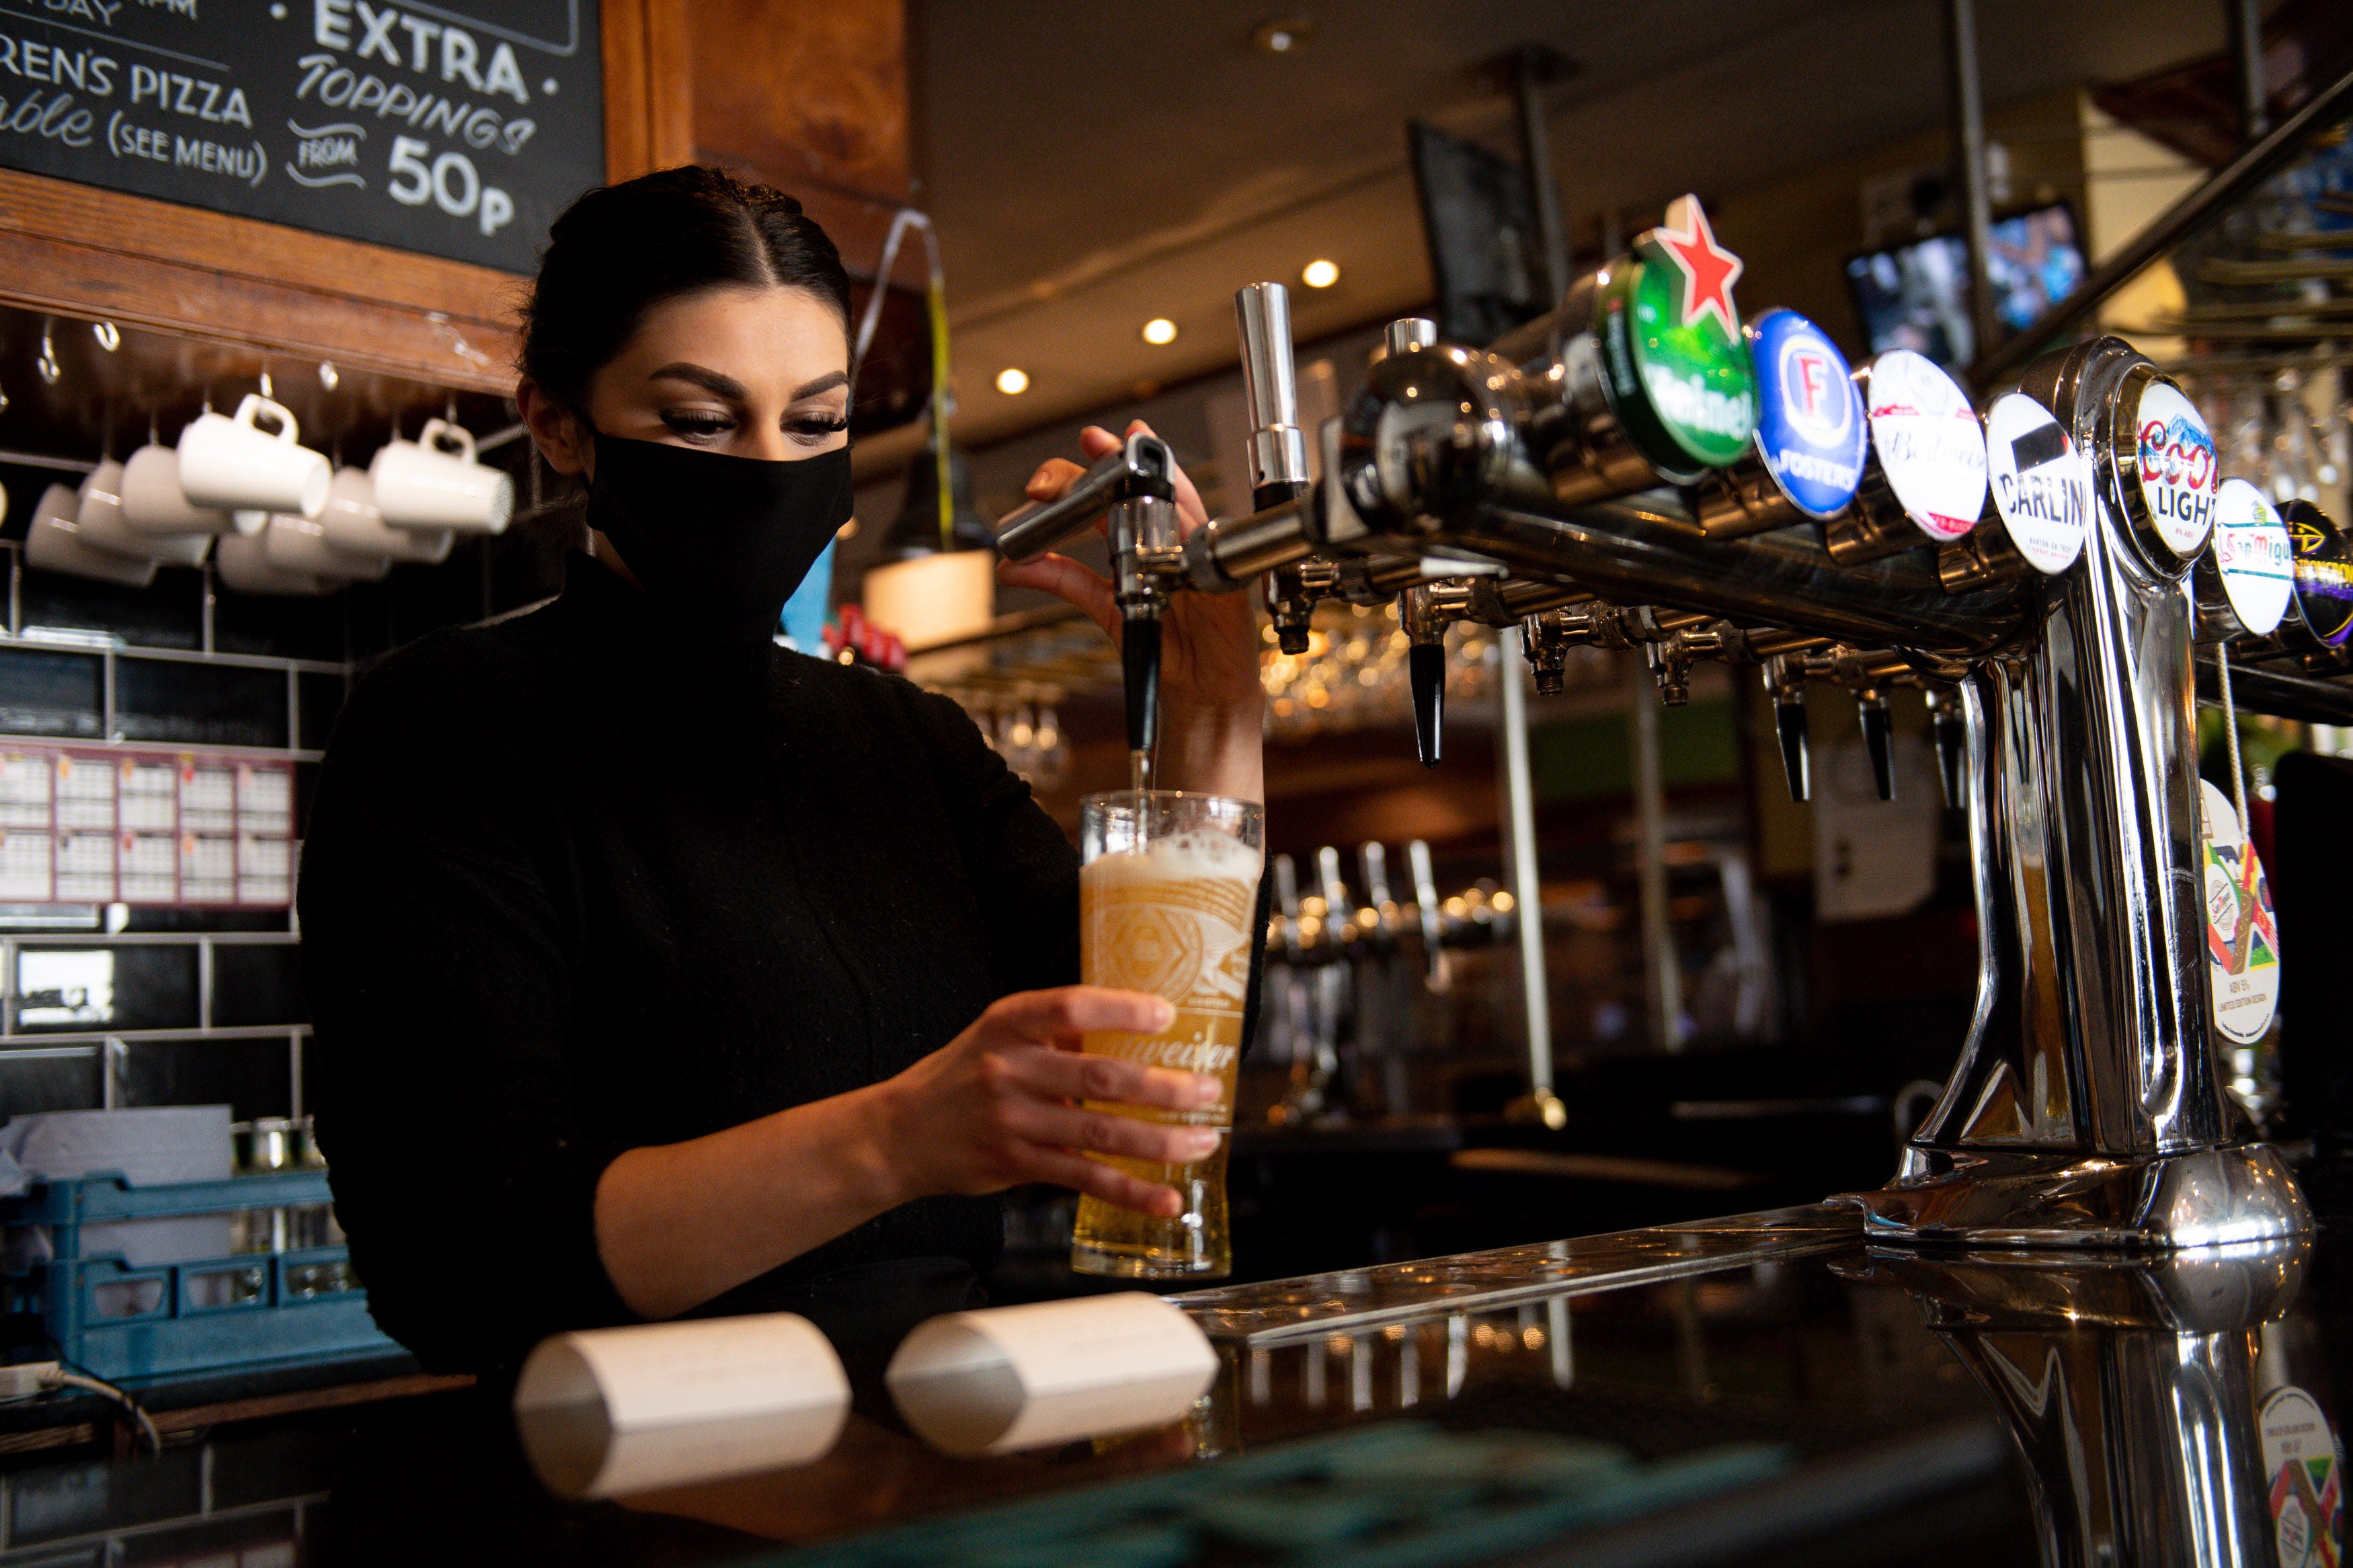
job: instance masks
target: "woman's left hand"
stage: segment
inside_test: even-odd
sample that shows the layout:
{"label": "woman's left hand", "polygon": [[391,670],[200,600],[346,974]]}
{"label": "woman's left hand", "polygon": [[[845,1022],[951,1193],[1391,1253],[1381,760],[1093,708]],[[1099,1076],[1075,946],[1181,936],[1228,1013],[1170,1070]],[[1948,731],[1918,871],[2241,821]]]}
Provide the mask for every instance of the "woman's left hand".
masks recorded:
{"label": "woman's left hand", "polygon": [[[1161,685],[1161,723],[1156,780],[1159,785],[1263,801],[1262,741],[1264,697],[1260,677],[1260,636],[1250,592],[1213,595],[1181,589],[1171,595],[1164,622]],[[1000,563],[997,574],[1001,584],[1044,590],[1084,610],[1117,645],[1122,639],[1121,617],[1110,581],[1065,555],[1050,552],[1025,563]],[[1043,501],[1058,498],[1086,470],[1078,463],[1056,458],[1041,466],[1025,487],[1029,499]],[[1179,469],[1173,479],[1181,534],[1187,535],[1208,521],[1198,489]],[[1081,449],[1092,462],[1117,449],[1123,439],[1098,426],[1082,432]],[[1151,432],[1140,419],[1130,424],[1128,435]]]}

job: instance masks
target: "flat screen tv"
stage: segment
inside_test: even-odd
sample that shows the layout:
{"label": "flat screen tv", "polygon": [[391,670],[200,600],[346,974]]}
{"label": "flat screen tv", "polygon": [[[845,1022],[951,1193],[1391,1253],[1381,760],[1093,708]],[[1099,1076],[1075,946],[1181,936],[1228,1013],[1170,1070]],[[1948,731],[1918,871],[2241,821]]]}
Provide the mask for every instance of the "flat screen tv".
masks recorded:
{"label": "flat screen tv", "polygon": [[1409,143],[1435,286],[1440,340],[1472,346],[1483,345],[1557,303],[1544,297],[1544,268],[1526,174],[1521,167],[1486,149],[1418,121],[1409,121]]}
{"label": "flat screen tv", "polygon": [[[1973,361],[1978,352],[1968,300],[1967,240],[1959,234],[1944,234],[1852,257],[1846,264],[1848,282],[1865,336],[1873,353],[1894,348],[1912,349],[1957,372]],[[2011,333],[2027,326],[2080,283],[2087,268],[2073,211],[2063,202],[2012,214],[1993,223],[1988,268],[1997,320]]]}

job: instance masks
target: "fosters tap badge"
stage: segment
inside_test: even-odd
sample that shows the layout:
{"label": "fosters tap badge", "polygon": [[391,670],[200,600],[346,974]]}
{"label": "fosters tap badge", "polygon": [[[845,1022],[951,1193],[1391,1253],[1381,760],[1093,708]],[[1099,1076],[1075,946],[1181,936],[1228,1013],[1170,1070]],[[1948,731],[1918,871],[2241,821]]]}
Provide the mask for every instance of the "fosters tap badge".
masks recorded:
{"label": "fosters tap badge", "polygon": [[1627,262],[1601,279],[1605,361],[1610,401],[1642,454],[1665,479],[1690,483],[1706,468],[1729,466],[1746,454],[1756,428],[1757,401],[1755,379],[1731,290],[1742,269],[1740,259],[1717,243],[1697,199],[1687,195],[1669,205],[1664,224],[1636,239]]}
{"label": "fosters tap badge", "polygon": [[1793,506],[1817,520],[1834,517],[1851,503],[1863,466],[1867,438],[1862,403],[1842,354],[1816,325],[1793,310],[1778,309],[1767,312],[1746,329],[1759,395],[1756,443],[1762,460]]}

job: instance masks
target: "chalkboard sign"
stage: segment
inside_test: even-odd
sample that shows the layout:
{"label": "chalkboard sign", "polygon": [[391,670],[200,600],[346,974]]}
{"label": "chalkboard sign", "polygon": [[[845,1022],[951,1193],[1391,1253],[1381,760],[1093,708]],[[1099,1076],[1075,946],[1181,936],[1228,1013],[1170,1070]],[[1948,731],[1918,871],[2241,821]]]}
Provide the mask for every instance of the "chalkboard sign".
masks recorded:
{"label": "chalkboard sign", "polygon": [[369,0],[0,0],[0,165],[521,272],[531,271],[554,215],[605,175],[601,65],[596,0],[459,0],[456,5]]}

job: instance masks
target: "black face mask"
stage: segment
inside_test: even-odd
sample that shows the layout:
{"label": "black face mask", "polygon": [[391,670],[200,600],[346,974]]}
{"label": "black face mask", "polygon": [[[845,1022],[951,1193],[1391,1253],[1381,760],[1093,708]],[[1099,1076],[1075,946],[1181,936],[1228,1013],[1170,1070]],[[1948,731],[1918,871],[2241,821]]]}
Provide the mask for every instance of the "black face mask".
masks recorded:
{"label": "black face mask", "polygon": [[605,534],[646,593],[669,611],[723,636],[773,636],[786,602],[852,511],[853,491],[849,447],[795,461],[770,461],[598,434],[586,514],[588,524]]}

